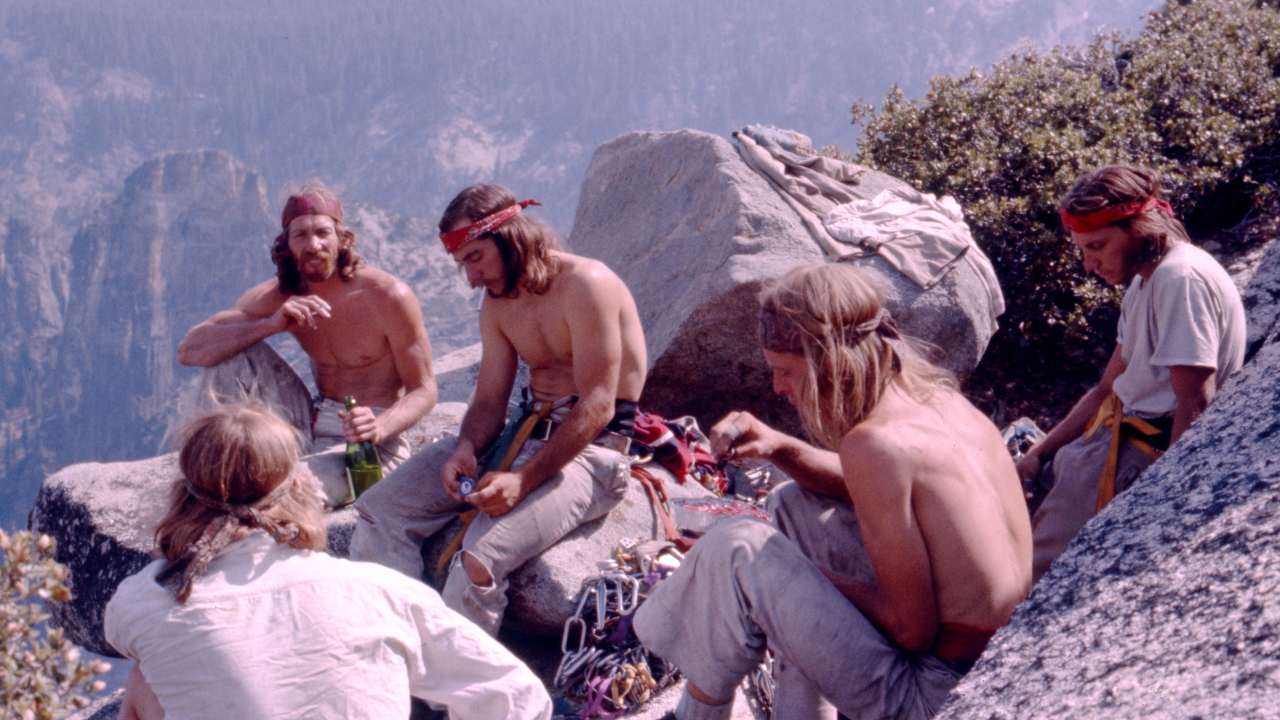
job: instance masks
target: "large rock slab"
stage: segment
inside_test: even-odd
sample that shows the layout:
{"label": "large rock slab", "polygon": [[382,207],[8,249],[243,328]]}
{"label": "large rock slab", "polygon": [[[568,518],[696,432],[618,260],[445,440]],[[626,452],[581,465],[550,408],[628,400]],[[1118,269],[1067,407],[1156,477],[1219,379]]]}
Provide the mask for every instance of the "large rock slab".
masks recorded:
{"label": "large rock slab", "polygon": [[[569,245],[574,251],[602,260],[620,275],[636,298],[646,334],[651,369],[642,403],[648,408],[667,415],[695,414],[705,426],[730,409],[745,408],[776,424],[795,427],[791,409],[773,397],[767,371],[756,343],[756,296],[762,284],[798,265],[823,262],[825,257],[798,217],[769,183],[746,165],[728,140],[702,132],[683,130],[668,133],[636,132],[619,137],[597,149],[584,182]],[[876,256],[851,261],[875,276],[886,295],[887,303],[905,331],[945,349],[942,363],[963,377],[976,366],[994,329],[986,287],[966,263],[960,263],[932,288],[924,291]],[[861,184],[866,197],[901,181],[868,169]]]}
{"label": "large rock slab", "polygon": [[1280,343],[1271,341],[1227,384],[1208,410],[1169,452],[1084,528],[994,640],[973,672],[959,685],[940,718],[994,718],[1275,717],[1280,684],[1280,530]]}
{"label": "large rock slab", "polygon": [[1247,355],[1251,356],[1259,350],[1265,341],[1274,337],[1279,329],[1277,322],[1280,318],[1280,244],[1272,241],[1242,293],[1242,300],[1248,317],[1247,330]]}

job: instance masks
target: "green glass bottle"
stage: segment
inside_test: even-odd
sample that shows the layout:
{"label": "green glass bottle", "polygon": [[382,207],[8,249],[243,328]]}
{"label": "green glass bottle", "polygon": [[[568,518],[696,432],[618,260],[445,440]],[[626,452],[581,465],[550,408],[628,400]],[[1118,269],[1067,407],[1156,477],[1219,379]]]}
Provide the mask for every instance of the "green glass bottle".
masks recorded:
{"label": "green glass bottle", "polygon": [[[372,442],[366,440],[358,442],[347,442],[345,453],[346,471],[353,497],[358,497],[376,483],[383,478],[379,455],[376,448]],[[344,407],[349,412],[357,405],[353,396],[348,395],[344,399]]]}

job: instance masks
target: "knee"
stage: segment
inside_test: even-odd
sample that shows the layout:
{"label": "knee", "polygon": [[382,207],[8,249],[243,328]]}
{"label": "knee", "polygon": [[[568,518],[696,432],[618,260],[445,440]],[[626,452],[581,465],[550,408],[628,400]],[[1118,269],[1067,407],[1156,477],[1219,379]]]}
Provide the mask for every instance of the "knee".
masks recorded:
{"label": "knee", "polygon": [[802,502],[805,491],[794,481],[787,481],[772,489],[766,499],[765,510],[771,520],[776,524],[781,524],[780,520],[786,516],[791,508]]}
{"label": "knee", "polygon": [[756,520],[743,519],[720,522],[705,536],[696,543],[694,551],[710,562],[726,566],[747,561],[757,556],[771,537],[778,534],[778,530],[772,526]]}
{"label": "knee", "polygon": [[483,588],[491,586],[494,582],[491,571],[479,558],[469,551],[460,550],[461,563],[469,581],[474,586]]}

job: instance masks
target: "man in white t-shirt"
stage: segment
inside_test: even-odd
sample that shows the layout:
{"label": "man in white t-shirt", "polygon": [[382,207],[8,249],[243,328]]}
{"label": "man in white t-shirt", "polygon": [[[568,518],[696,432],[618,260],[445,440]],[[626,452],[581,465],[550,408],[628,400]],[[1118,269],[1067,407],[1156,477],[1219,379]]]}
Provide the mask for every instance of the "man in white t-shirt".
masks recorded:
{"label": "man in white t-shirt", "polygon": [[183,476],[171,495],[169,511],[155,533],[160,558],[121,584],[105,611],[105,634],[114,648],[135,661],[119,716],[125,720],[160,718],[409,718],[411,696],[446,708],[453,720],[507,718],[550,720],[552,705],[543,685],[525,665],[473,623],[446,606],[434,590],[385,567],[326,556],[320,494],[295,470],[299,449],[295,432],[286,422],[257,406],[229,406],[195,422],[188,431],[179,460]]}
{"label": "man in white t-shirt", "polygon": [[1059,206],[1061,219],[1082,255],[1084,268],[1111,284],[1128,285],[1122,304],[1117,343],[1100,381],[1082,396],[1068,413],[1017,465],[1024,483],[1052,486],[1033,516],[1034,545],[1033,572],[1038,580],[1084,524],[1119,492],[1127,488],[1201,414],[1228,376],[1243,365],[1246,338],[1245,315],[1239,293],[1228,274],[1212,256],[1191,244],[1184,228],[1164,198],[1158,177],[1150,170],[1127,166],[1107,166],[1081,177]]}

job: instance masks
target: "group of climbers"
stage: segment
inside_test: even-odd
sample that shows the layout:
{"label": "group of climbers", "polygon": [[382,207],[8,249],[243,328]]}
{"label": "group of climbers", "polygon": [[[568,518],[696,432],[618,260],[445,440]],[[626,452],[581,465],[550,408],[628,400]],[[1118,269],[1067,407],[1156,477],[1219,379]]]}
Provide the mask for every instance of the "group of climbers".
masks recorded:
{"label": "group of climbers", "polygon": [[[1244,314],[1238,293],[1221,266],[1191,243],[1152,172],[1112,165],[1082,177],[1061,203],[1061,219],[1090,272],[1125,289],[1117,346],[1100,382],[1015,466],[996,427],[963,397],[954,378],[901,332],[876,290],[854,266],[837,262],[796,268],[766,287],[760,296],[759,341],[776,392],[795,407],[809,440],[785,434],[744,411],[731,412],[711,428],[704,442],[637,410],[649,361],[636,303],[624,283],[603,263],[562,251],[552,231],[503,187],[477,184],[456,195],[439,222],[440,239],[473,286],[486,290],[479,317],[482,353],[477,384],[458,433],[408,458],[398,437],[436,403],[430,349],[417,301],[404,283],[362,262],[333,192],[311,185],[289,199],[272,255],[278,274],[190,331],[178,352],[182,363],[210,367],[211,387],[246,389],[267,403],[224,404],[192,425],[181,453],[182,478],[156,536],[162,558],[122,585],[107,609],[106,629],[112,645],[134,660],[123,717],[406,717],[412,695],[457,718],[550,718],[552,702],[536,677],[498,642],[510,574],[573,530],[615,508],[632,478],[633,452],[642,440],[679,472],[697,471],[708,486],[723,482],[724,461],[765,460],[791,479],[774,487],[767,500],[768,522],[743,512],[716,523],[634,613],[634,631],[645,648],[681,670],[687,680],[677,718],[729,718],[735,687],[772,651],[775,718],[931,717],[1075,532],[1187,428],[1244,358]],[[368,440],[381,447],[389,475],[353,502],[358,516],[347,561],[324,557],[320,509],[351,502],[350,488],[333,481],[340,443]],[[287,367],[265,361],[255,344],[281,331],[295,336],[312,362],[320,399],[310,404]],[[466,524],[438,595],[423,583],[422,545],[462,515]],[[530,370],[523,404],[509,423],[506,412],[520,362]],[[1049,488],[1031,516],[1023,485]],[[660,483],[640,472],[653,499],[665,505]],[[361,402],[348,411],[333,402],[350,394]]]}

